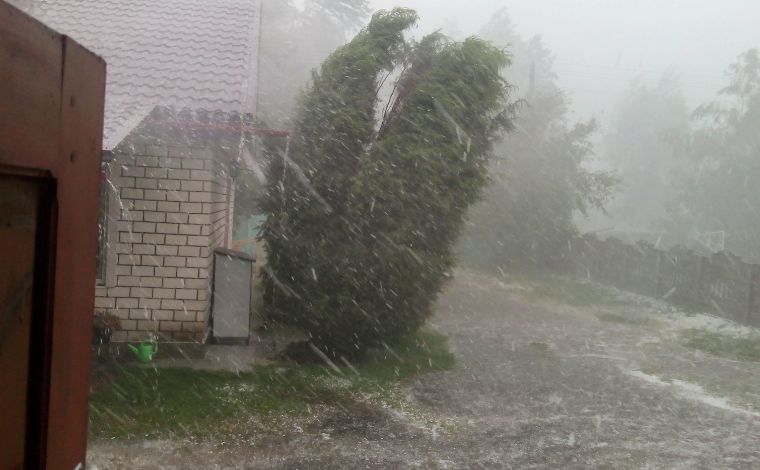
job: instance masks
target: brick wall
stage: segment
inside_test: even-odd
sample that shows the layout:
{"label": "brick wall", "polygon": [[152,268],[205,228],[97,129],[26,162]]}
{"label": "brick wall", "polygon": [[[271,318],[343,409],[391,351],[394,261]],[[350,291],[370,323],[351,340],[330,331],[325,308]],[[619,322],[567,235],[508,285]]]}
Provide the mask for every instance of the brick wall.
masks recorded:
{"label": "brick wall", "polygon": [[111,195],[109,199],[106,270],[104,285],[96,287],[95,309],[112,313],[121,319],[122,330],[114,334],[114,341],[134,341],[155,335],[164,340],[201,341],[205,339],[209,307],[212,254],[215,247],[227,245],[228,197],[230,184],[224,164],[208,149],[169,146],[131,145],[128,150],[115,153],[109,166]]}

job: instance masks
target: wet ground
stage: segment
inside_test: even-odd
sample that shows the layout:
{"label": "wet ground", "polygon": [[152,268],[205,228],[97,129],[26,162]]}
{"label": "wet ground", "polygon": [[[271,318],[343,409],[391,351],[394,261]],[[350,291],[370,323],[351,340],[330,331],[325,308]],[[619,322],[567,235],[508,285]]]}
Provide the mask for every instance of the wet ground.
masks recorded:
{"label": "wet ground", "polygon": [[[374,405],[361,399],[342,410],[332,411],[281,436],[271,436],[252,442],[100,442],[90,445],[89,461],[98,468],[301,468],[707,468],[760,468],[760,364],[713,357],[680,345],[679,332],[700,322],[700,318],[667,312],[656,305],[613,304],[573,307],[528,295],[516,284],[507,284],[487,276],[460,271],[440,300],[433,327],[447,334],[459,364],[454,370],[426,375],[404,386],[406,402],[397,406]],[[732,384],[718,394],[719,384]]]}

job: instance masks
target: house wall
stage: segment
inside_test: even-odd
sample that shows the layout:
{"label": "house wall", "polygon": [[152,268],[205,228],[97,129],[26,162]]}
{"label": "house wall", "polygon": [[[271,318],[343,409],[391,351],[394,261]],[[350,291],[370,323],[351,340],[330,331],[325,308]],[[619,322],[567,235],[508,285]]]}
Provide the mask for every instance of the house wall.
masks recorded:
{"label": "house wall", "polygon": [[206,338],[209,309],[211,267],[213,249],[226,244],[230,180],[220,159],[210,149],[185,147],[132,144],[115,152],[109,167],[111,194],[109,200],[108,247],[104,285],[96,287],[95,309],[114,314],[121,319],[121,330],[114,333],[113,341],[138,341],[153,335],[163,340],[186,341],[202,341]]}

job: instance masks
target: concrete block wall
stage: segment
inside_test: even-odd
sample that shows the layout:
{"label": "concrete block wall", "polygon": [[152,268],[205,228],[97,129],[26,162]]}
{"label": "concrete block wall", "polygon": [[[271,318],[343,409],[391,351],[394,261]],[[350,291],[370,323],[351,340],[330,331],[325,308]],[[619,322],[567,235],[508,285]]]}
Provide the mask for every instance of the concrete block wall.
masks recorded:
{"label": "concrete block wall", "polygon": [[121,319],[121,331],[115,332],[113,341],[138,341],[151,336],[164,340],[185,341],[204,341],[207,333],[213,252],[215,248],[229,244],[227,224],[231,217],[231,181],[221,160],[208,149],[170,146],[131,145],[128,150],[115,153],[109,169],[111,194],[109,202],[105,280],[96,288],[95,309],[115,314]]}

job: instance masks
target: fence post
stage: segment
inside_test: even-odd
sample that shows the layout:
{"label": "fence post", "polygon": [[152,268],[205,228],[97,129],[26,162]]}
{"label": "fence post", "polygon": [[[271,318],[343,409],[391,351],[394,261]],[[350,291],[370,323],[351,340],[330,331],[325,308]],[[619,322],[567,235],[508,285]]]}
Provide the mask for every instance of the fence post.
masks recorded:
{"label": "fence post", "polygon": [[749,325],[751,325],[752,316],[755,305],[755,297],[756,293],[755,290],[756,284],[758,277],[758,270],[759,266],[755,265],[749,265],[750,270],[749,283],[747,303],[746,322]]}
{"label": "fence post", "polygon": [[696,289],[695,293],[699,303],[701,304],[705,302],[704,295],[703,297],[702,289],[704,273],[704,265],[706,261],[706,257],[700,255],[699,259],[697,276],[696,281]]}
{"label": "fence post", "polygon": [[657,250],[657,256],[655,270],[655,290],[652,297],[659,297],[661,290],[661,271],[662,255],[662,251]]}

